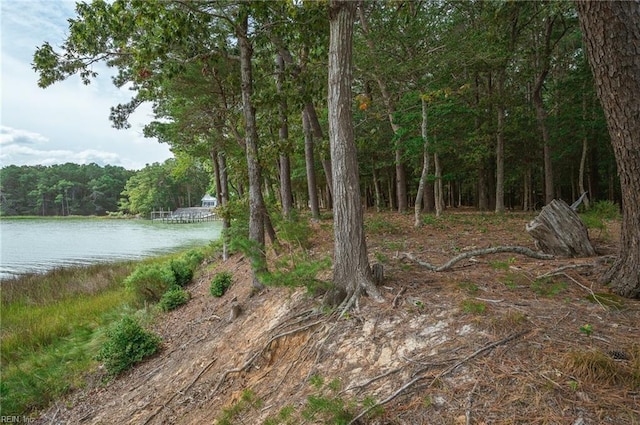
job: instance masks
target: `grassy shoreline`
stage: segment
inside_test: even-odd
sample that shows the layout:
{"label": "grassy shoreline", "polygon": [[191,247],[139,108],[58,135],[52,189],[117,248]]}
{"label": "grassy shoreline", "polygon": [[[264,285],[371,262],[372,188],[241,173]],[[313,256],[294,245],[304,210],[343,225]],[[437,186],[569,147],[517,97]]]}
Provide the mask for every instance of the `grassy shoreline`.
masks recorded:
{"label": "grassy shoreline", "polygon": [[2,416],[27,415],[46,406],[65,392],[82,384],[82,376],[97,364],[93,358],[101,339],[102,329],[109,324],[130,301],[131,294],[126,291],[122,282],[135,266],[133,262],[56,269],[45,274],[31,274],[3,281],[0,287],[0,358],[2,374],[0,389]]}
{"label": "grassy shoreline", "polygon": [[83,385],[87,374],[98,367],[99,363],[96,358],[106,338],[107,329],[127,314],[135,314],[152,320],[157,309],[136,310],[135,295],[124,283],[137,267],[163,262],[179,256],[184,252],[179,252],[140,260],[98,264],[87,266],[58,268],[44,274],[30,274],[1,281],[0,290],[0,416],[28,416],[44,408],[64,394]]}

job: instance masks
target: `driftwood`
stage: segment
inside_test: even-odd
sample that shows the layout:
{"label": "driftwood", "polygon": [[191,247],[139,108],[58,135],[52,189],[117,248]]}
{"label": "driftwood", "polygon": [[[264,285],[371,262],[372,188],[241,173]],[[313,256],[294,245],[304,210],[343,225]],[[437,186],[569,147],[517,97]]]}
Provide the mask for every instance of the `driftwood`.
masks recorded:
{"label": "driftwood", "polygon": [[595,256],[596,252],[589,239],[588,232],[586,227],[576,212],[562,200],[553,200],[543,208],[539,215],[526,225],[526,231],[536,240],[536,247],[545,253],[560,257],[588,257]]}

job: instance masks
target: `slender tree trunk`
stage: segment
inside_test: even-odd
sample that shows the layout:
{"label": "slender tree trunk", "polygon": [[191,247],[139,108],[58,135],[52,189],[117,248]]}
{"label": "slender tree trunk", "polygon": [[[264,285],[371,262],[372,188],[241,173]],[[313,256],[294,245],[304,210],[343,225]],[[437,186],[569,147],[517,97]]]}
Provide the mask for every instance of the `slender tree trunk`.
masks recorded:
{"label": "slender tree trunk", "polygon": [[277,91],[280,97],[279,108],[279,117],[280,123],[279,136],[281,153],[279,158],[280,174],[280,191],[283,217],[287,220],[291,218],[292,204],[291,173],[290,161],[288,151],[288,140],[289,136],[288,123],[287,102],[283,92],[285,67],[284,60],[281,54],[277,54],[276,58],[277,70]]}
{"label": "slender tree trunk", "polygon": [[444,197],[442,179],[442,172],[441,165],[437,151],[434,155],[435,177],[434,187],[435,207],[435,211],[436,217],[440,217],[442,215],[444,208]]}
{"label": "slender tree trunk", "polygon": [[249,179],[249,238],[254,244],[251,255],[252,269],[254,274],[253,281],[254,290],[259,290],[264,287],[257,276],[266,270],[265,233],[265,227],[264,220],[266,212],[261,186],[262,182],[261,171],[258,156],[258,141],[255,111],[251,98],[253,91],[252,62],[253,49],[247,34],[248,30],[248,6],[243,4],[240,8],[240,20],[237,33],[240,50],[241,84],[242,100],[245,123],[245,146]]}
{"label": "slender tree trunk", "polygon": [[356,148],[353,131],[352,104],[352,41],[354,21],[357,3],[346,0],[331,0],[330,5],[330,34],[328,90],[329,130],[333,176],[334,222],[334,290],[330,291],[326,300],[329,305],[336,305],[345,300],[356,299],[363,291],[380,300],[381,296],[375,286],[368,261],[367,248],[364,231],[364,221],[361,201]]}
{"label": "slender tree trunk", "polygon": [[382,198],[379,177],[376,169],[375,162],[372,165],[372,175],[374,190],[375,202],[376,212],[381,212],[382,204]]}
{"label": "slender tree trunk", "polygon": [[309,199],[309,206],[311,210],[313,220],[320,220],[320,215],[318,197],[315,170],[314,151],[313,134],[308,113],[305,109],[302,113],[302,117],[305,146],[305,159],[307,179],[307,184]]}
{"label": "slender tree trunk", "polygon": [[577,8],[584,40],[598,95],[602,103],[617,164],[623,202],[622,208],[623,216],[621,229],[620,250],[618,257],[603,280],[609,282],[614,291],[623,296],[640,298],[640,81],[640,4],[636,1],[577,1]]}
{"label": "slender tree trunk", "polygon": [[[582,144],[582,151],[579,170],[578,183],[579,197],[585,192],[584,179],[585,170],[586,162],[588,151],[588,131],[586,127],[587,117],[587,101],[586,96],[583,95],[583,121],[585,124],[583,130],[584,132]],[[587,210],[589,209],[589,196],[585,196],[583,201],[584,205]]]}
{"label": "slender tree trunk", "polygon": [[506,70],[503,69],[499,72],[497,84],[498,95],[500,98],[497,103],[496,111],[497,110],[496,163],[496,198],[495,213],[504,213],[505,209],[504,202],[504,154],[505,140],[504,136],[505,116],[505,108],[502,100],[504,92],[504,81],[506,77]]}
{"label": "slender tree trunk", "polygon": [[218,163],[220,179],[220,199],[219,197],[220,204],[223,210],[222,230],[223,244],[223,261],[227,261],[228,257],[228,245],[229,239],[228,234],[228,230],[231,224],[229,215],[227,208],[229,199],[227,167],[226,164],[226,157],[223,152],[219,152],[216,159],[213,161]]}
{"label": "slender tree trunk", "polygon": [[543,143],[544,171],[545,204],[549,204],[555,198],[554,189],[554,178],[552,164],[551,142],[547,124],[547,112],[545,108],[542,93],[545,80],[550,70],[551,38],[553,26],[553,20],[547,17],[545,32],[543,55],[539,60],[541,64],[540,72],[537,77],[533,92],[533,101],[536,112],[536,118],[542,135]]}
{"label": "slender tree trunk", "polygon": [[429,147],[427,129],[428,120],[427,111],[427,101],[422,97],[421,102],[422,121],[421,126],[421,133],[423,141],[423,165],[415,202],[414,209],[414,227],[420,227],[422,223],[421,214],[423,200],[429,169]]}
{"label": "slender tree trunk", "polygon": [[[408,206],[406,172],[402,157],[402,147],[399,140],[398,145],[395,150],[396,184],[396,189],[398,212],[403,213],[407,212]],[[383,72],[378,63],[374,61],[374,71],[373,75],[379,87],[384,102],[391,127],[394,135],[399,134],[400,126],[395,123],[394,118],[396,111],[395,103],[382,76]],[[361,0],[359,11],[360,22],[365,38],[365,40],[371,52],[376,50],[374,41],[370,35],[364,10],[362,6],[364,4]]]}

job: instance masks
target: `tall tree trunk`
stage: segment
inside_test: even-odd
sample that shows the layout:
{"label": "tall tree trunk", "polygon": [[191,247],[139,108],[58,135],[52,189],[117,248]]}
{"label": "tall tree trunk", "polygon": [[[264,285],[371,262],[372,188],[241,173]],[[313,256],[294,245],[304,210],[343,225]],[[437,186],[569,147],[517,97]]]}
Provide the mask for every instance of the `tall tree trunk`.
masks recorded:
{"label": "tall tree trunk", "polygon": [[313,135],[309,115],[305,109],[302,113],[302,117],[305,146],[305,159],[307,179],[307,184],[309,200],[309,204],[312,214],[312,218],[315,220],[320,220],[320,215],[317,188],[315,172],[314,150]]}
{"label": "tall tree trunk", "polygon": [[226,158],[224,152],[219,152],[217,156],[214,160],[218,165],[220,178],[220,183],[219,198],[220,204],[223,210],[222,219],[223,257],[223,261],[227,261],[228,257],[228,230],[230,227],[230,218],[227,209],[229,199],[228,190],[228,179],[226,162]]}
{"label": "tall tree trunk", "polygon": [[427,123],[428,125],[427,117],[427,101],[422,97],[421,102],[422,123],[421,121],[421,133],[423,141],[423,163],[422,170],[417,193],[414,208],[414,227],[420,227],[422,223],[421,214],[423,200],[429,169],[429,147],[427,129],[428,131]]}
{"label": "tall tree trunk", "polygon": [[442,179],[442,172],[441,165],[437,151],[434,155],[435,178],[434,185],[435,211],[436,217],[440,217],[444,209],[444,197]]}
{"label": "tall tree trunk", "polygon": [[542,93],[545,80],[550,70],[551,38],[554,20],[547,17],[546,22],[542,57],[538,59],[541,67],[540,72],[537,76],[533,92],[533,101],[536,112],[536,118],[542,135],[543,143],[544,171],[545,204],[549,204],[555,197],[554,190],[554,178],[551,158],[552,154],[551,142],[547,122],[547,112],[545,108]]}
{"label": "tall tree trunk", "polygon": [[[583,110],[583,121],[585,124],[583,127],[584,134],[582,144],[582,151],[579,169],[578,184],[579,196],[585,193],[584,178],[586,163],[587,156],[588,152],[588,131],[586,123],[587,123],[587,101],[586,96],[583,95],[583,102],[582,106]],[[583,202],[586,209],[589,209],[589,196],[585,196]]]}
{"label": "tall tree trunk", "polygon": [[357,3],[346,0],[332,0],[330,4],[329,12],[330,24],[330,38],[328,76],[329,133],[333,174],[334,230],[334,289],[330,291],[326,300],[329,305],[337,305],[343,301],[356,299],[363,291],[378,299],[382,298],[375,286],[368,261],[362,206],[360,200],[360,190],[356,147],[353,130],[352,105],[352,41],[354,21]]}
{"label": "tall tree trunk", "polygon": [[[504,132],[505,110],[503,105],[499,104],[497,107],[497,126],[496,149],[496,200],[495,213],[505,213],[504,198],[504,147],[505,143],[504,136]],[[499,88],[503,82],[499,81]],[[499,92],[503,91],[500,87]]]}
{"label": "tall tree trunk", "polygon": [[577,1],[577,7],[587,53],[594,76],[597,92],[603,107],[617,164],[623,202],[622,208],[623,214],[619,256],[603,279],[610,283],[615,292],[623,296],[640,298],[640,34],[640,4],[636,1]]}
{"label": "tall tree trunk", "polygon": [[375,161],[372,165],[372,175],[374,190],[375,202],[376,212],[381,212],[382,204],[382,197],[379,178],[376,168]]}
{"label": "tall tree trunk", "polygon": [[250,255],[253,273],[253,288],[258,291],[264,287],[257,276],[266,270],[265,234],[264,219],[266,212],[261,186],[262,182],[261,171],[258,156],[258,141],[255,111],[251,99],[253,91],[252,62],[253,48],[248,37],[248,5],[240,5],[240,21],[237,27],[237,33],[240,50],[241,84],[242,100],[245,123],[245,146],[249,180],[249,238],[254,244]]}
{"label": "tall tree trunk", "polygon": [[290,161],[288,151],[288,137],[289,139],[287,104],[283,91],[285,67],[284,60],[281,54],[276,54],[277,74],[277,91],[280,97],[279,108],[279,117],[280,123],[279,136],[281,153],[279,158],[280,174],[280,191],[283,217],[287,220],[291,218],[292,205],[291,172]]}
{"label": "tall tree trunk", "polygon": [[[408,208],[408,203],[406,173],[402,157],[403,150],[399,139],[395,151],[396,183],[396,194],[397,198],[398,212],[405,213]],[[395,123],[394,118],[396,111],[395,103],[382,76],[383,71],[375,60],[373,75],[378,85],[386,108],[389,121],[394,135],[397,135],[400,129],[399,125]],[[371,37],[363,7],[364,2],[360,1],[359,15],[361,27],[365,37],[365,40],[371,52],[376,50],[374,41]]]}

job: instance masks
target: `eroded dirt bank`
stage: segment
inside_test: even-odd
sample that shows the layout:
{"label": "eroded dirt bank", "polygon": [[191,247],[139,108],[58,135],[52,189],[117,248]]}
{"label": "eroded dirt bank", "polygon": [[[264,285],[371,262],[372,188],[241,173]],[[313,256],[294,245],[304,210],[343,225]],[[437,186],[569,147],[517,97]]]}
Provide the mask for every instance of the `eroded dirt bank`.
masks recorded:
{"label": "eroded dirt bank", "polygon": [[[347,423],[372,406],[383,403],[354,423],[389,424],[640,424],[640,302],[601,296],[594,302],[592,295],[609,292],[596,281],[606,267],[607,255],[615,252],[618,235],[614,222],[609,230],[591,234],[596,247],[606,257],[566,260],[538,260],[515,254],[498,254],[464,260],[447,272],[430,272],[401,254],[407,252],[437,265],[466,250],[501,245],[519,245],[535,248],[523,229],[530,216],[512,214],[501,218],[465,212],[415,230],[410,217],[393,214],[368,217],[370,261],[384,264],[386,276],[381,288],[386,302],[379,304],[363,297],[358,309],[341,318],[324,311],[305,289],[271,288],[251,297],[248,262],[239,254],[223,264],[205,266],[189,290],[193,297],[188,304],[162,317],[155,329],[164,339],[161,353],[104,385],[101,370],[92,375],[86,387],[59,401],[41,416],[35,423],[110,424],[190,424],[219,423],[226,410],[230,423],[245,424]],[[331,231],[329,222],[313,226],[314,235],[311,253],[318,258],[331,254]],[[222,269],[232,271],[235,283],[221,299],[209,295],[210,278]],[[228,321],[232,298],[236,297],[243,310],[237,319]],[[313,415],[310,411],[314,399],[327,402]],[[342,417],[331,406],[342,406]],[[559,272],[545,278],[538,278],[553,271]]]}

